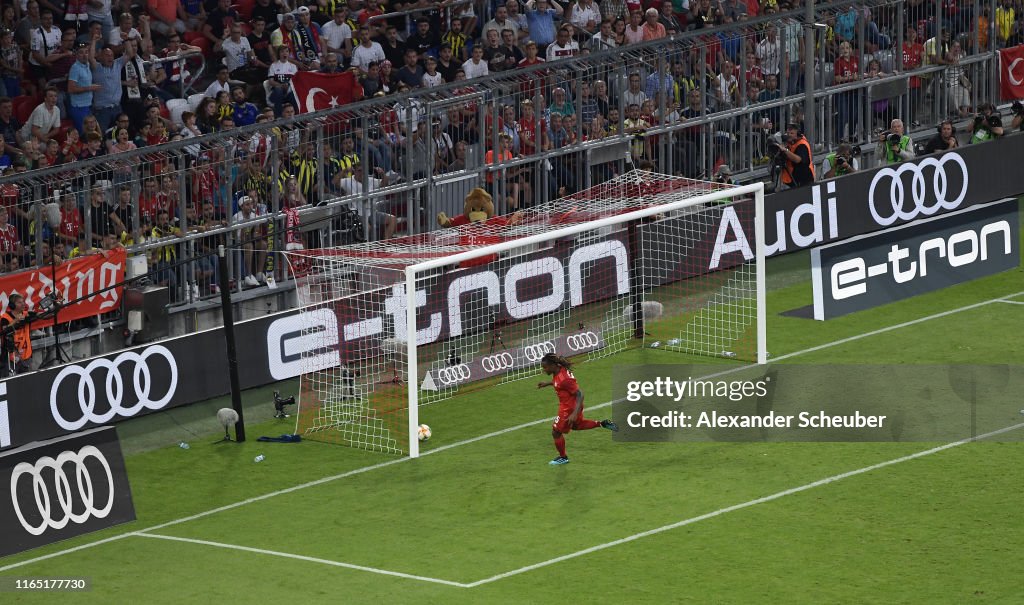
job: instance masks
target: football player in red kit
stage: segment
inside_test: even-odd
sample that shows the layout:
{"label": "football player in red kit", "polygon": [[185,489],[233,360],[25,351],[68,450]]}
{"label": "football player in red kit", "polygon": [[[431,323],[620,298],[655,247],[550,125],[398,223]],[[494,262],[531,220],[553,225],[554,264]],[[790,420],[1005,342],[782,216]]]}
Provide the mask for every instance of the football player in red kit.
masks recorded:
{"label": "football player in red kit", "polygon": [[553,376],[552,380],[538,383],[538,389],[553,385],[559,400],[559,410],[552,429],[554,443],[559,455],[548,464],[561,465],[569,462],[565,449],[565,435],[572,430],[586,430],[602,427],[614,432],[618,430],[617,425],[609,420],[596,421],[583,418],[584,397],[571,370],[571,363],[564,358],[553,353],[548,353],[540,360],[544,373]]}

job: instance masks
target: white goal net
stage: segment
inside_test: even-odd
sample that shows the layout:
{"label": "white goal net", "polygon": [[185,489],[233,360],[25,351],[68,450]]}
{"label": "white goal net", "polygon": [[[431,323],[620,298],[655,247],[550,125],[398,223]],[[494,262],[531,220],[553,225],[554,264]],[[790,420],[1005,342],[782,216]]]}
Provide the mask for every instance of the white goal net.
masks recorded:
{"label": "white goal net", "polygon": [[297,280],[304,327],[303,369],[296,431],[305,437],[400,454],[418,455],[418,407],[451,398],[459,393],[537,375],[540,357],[549,351],[581,361],[616,354],[628,348],[646,346],[697,356],[765,362],[762,185],[737,187],[634,170],[599,186],[510,215],[404,238],[325,249],[288,252]]}

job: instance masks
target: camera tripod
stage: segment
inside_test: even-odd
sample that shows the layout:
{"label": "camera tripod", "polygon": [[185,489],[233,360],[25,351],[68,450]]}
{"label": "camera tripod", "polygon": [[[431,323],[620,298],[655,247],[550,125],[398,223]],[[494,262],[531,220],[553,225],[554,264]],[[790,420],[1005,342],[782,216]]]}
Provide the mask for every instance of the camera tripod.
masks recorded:
{"label": "camera tripod", "polygon": [[55,238],[51,235],[50,242],[50,259],[51,281],[54,289],[48,297],[51,302],[51,308],[46,310],[39,314],[39,318],[47,318],[52,315],[53,320],[52,329],[54,340],[52,348],[48,350],[44,358],[40,364],[39,369],[43,369],[55,365],[60,365],[68,362],[72,359],[63,349],[60,342],[60,329],[59,312],[62,305],[62,300],[56,290],[57,279],[56,274],[56,258],[54,248]]}

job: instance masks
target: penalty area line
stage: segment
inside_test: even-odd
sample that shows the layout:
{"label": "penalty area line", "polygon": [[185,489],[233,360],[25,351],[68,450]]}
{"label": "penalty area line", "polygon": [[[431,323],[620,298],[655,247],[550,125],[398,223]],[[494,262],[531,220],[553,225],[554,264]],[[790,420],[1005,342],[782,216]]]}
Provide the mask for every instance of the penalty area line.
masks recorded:
{"label": "penalty area line", "polygon": [[965,439],[839,474],[763,497],[727,507],[718,510],[601,544],[469,583],[466,587],[471,588],[501,580],[586,555],[713,518],[732,512],[769,502],[845,479],[947,450],[968,443],[985,439],[1022,428],[1024,423],[1020,423],[971,438]]}
{"label": "penalty area line", "polygon": [[303,555],[226,543],[190,538],[149,533],[144,531],[127,534],[131,536],[180,542],[272,556],[337,567],[414,580],[463,588],[468,588],[467,584],[436,578],[382,569]]}

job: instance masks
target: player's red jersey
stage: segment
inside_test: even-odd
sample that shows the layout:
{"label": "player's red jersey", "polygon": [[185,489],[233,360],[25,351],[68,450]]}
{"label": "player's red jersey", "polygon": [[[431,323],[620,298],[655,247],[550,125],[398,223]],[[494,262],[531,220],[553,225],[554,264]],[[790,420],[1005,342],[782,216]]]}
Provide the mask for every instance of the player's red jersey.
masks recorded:
{"label": "player's red jersey", "polygon": [[560,414],[564,410],[566,414],[571,414],[576,406],[576,395],[579,390],[577,382],[572,372],[563,367],[552,379],[553,386],[559,399],[559,408]]}

